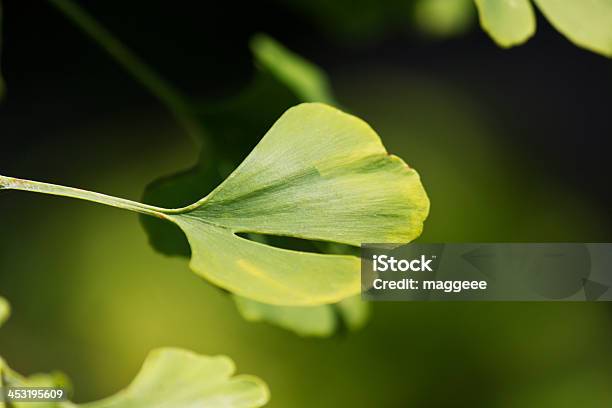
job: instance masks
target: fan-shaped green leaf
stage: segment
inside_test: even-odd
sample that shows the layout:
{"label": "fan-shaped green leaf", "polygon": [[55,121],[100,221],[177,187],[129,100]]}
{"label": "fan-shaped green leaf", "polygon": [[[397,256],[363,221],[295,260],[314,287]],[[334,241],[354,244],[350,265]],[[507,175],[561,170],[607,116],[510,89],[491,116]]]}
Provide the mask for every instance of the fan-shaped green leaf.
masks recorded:
{"label": "fan-shaped green leaf", "polygon": [[204,199],[167,216],[186,233],[192,249],[192,270],[236,294],[266,303],[284,305],[312,305],[336,302],[359,292],[359,259],[351,256],[313,254],[275,248],[236,236],[237,232],[250,232],[331,241],[355,245],[367,240],[378,242],[408,242],[419,235],[430,205],[417,173],[398,158],[387,153],[375,132],[362,120],[323,104],[302,104],[287,111],[275,124],[244,162],[218,187]]}
{"label": "fan-shaped green leaf", "polygon": [[[286,106],[308,101],[332,103],[333,99],[327,77],[320,68],[287,49],[270,37],[259,34],[252,39],[251,45],[256,73],[250,85],[234,98],[202,109],[201,114],[203,125],[215,139],[222,138],[224,142],[238,147],[255,145],[256,140],[282,112]],[[220,150],[212,155],[209,151],[202,155],[200,163],[191,170],[160,179],[148,186],[145,193],[144,200],[153,204],[163,206],[181,206],[190,203],[183,200],[196,200],[222,181],[220,175],[229,164],[236,165],[248,152],[238,148]],[[331,335],[337,324],[333,306],[289,307],[269,305],[236,296],[238,310],[248,320],[260,320],[272,323],[306,336]],[[176,231],[171,224],[155,218],[143,216],[142,221],[154,247],[162,253],[190,256],[190,248],[182,233]],[[215,143],[207,143],[208,151]],[[262,105],[261,100],[267,101]]]}
{"label": "fan-shaped green leaf", "polygon": [[310,103],[291,108],[277,121],[247,158],[225,181],[204,199],[180,211],[180,222],[189,230],[194,219],[205,220],[236,232],[251,232],[332,241],[358,246],[366,239],[378,242],[408,242],[419,235],[428,211],[428,201],[417,173],[397,157],[387,153],[378,136],[367,123],[356,117],[324,104]]}
{"label": "fan-shaped green leaf", "polygon": [[[250,84],[238,94],[213,104],[198,107],[199,117],[209,139],[205,142],[206,148],[201,154],[198,163],[190,169],[157,179],[146,187],[143,199],[147,203],[168,208],[177,208],[193,203],[214,189],[240,162],[252,149],[274,121],[289,107],[304,102],[320,102],[334,104],[327,77],[317,66],[299,57],[268,36],[260,34],[253,37],[250,45],[253,56],[254,76]],[[153,247],[158,251],[168,255],[179,255],[188,257],[190,253],[189,245],[184,236],[176,227],[164,221],[150,217],[142,217],[141,220]],[[220,145],[232,148],[215,148]]]}
{"label": "fan-shaped green leaf", "polygon": [[612,1],[608,0],[534,0],[542,12],[555,28],[575,44],[608,57],[612,57]]}
{"label": "fan-shaped green leaf", "polygon": [[536,26],[536,21],[533,9],[529,0],[475,0],[479,13],[480,22],[483,29],[502,47],[511,47],[523,43],[534,34]]}

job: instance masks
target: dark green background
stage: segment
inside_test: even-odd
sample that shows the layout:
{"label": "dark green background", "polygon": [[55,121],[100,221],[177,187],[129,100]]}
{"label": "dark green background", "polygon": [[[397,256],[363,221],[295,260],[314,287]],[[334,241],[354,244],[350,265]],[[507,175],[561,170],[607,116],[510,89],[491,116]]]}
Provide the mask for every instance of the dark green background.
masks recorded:
{"label": "dark green background", "polygon": [[[73,379],[77,402],[102,397],[127,385],[150,349],[160,346],[180,346],[205,354],[227,354],[235,360],[240,372],[256,374],[268,382],[272,391],[271,407],[405,406],[410,407],[602,407],[610,405],[612,310],[608,304],[468,303],[375,303],[371,323],[362,331],[325,340],[304,339],[271,326],[244,322],[229,298],[191,273],[184,258],[167,258],[152,251],[136,215],[95,205],[13,192],[1,192],[0,197],[0,294],[10,301],[15,312],[0,334],[0,353],[21,373],[61,369]],[[342,106],[367,120],[380,133],[386,146],[420,172],[433,205],[421,242],[553,241],[598,242],[611,240],[609,164],[605,141],[611,137],[612,67],[609,60],[576,48],[540,20],[537,36],[525,46],[508,51],[500,50],[476,26],[469,34],[445,41],[433,41],[416,32],[401,14],[356,26],[366,16],[378,16],[377,11],[363,11],[369,1],[338,17],[327,8],[306,8],[282,1],[196,6],[188,2],[81,2],[84,6],[194,99],[209,101],[240,91],[252,74],[247,38],[257,31],[266,32],[327,70]],[[193,164],[198,153],[165,110],[45,1],[5,1],[3,69],[10,92],[0,107],[0,174],[73,185],[137,200],[149,181]]]}

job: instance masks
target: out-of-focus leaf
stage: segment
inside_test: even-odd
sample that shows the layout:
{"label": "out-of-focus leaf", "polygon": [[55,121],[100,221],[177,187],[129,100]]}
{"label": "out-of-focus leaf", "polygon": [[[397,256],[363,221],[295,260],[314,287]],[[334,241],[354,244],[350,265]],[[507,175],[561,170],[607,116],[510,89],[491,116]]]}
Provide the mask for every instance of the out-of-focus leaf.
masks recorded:
{"label": "out-of-focus leaf", "polygon": [[295,92],[297,97],[303,101],[312,101],[332,103],[333,100],[327,78],[321,69],[315,65],[307,61],[298,55],[286,49],[270,37],[263,35],[256,35],[252,41],[251,46],[258,63],[262,64],[269,71],[281,82],[294,92]]}
{"label": "out-of-focus leaf", "polygon": [[332,1],[326,0],[282,0],[283,5],[293,8],[303,16],[311,18],[318,27],[335,36],[340,40],[357,44],[379,39],[385,34],[405,27],[410,21],[414,0],[336,0]]}
{"label": "out-of-focus leaf", "polygon": [[234,234],[248,232],[336,242],[357,246],[364,242],[409,242],[420,234],[429,209],[429,202],[418,175],[399,158],[388,154],[376,133],[364,121],[323,104],[314,103],[299,105],[289,110],[280,118],[246,159],[224,182],[205,198],[190,206],[166,213],[166,217],[177,224],[186,234],[192,249],[191,268],[198,274],[235,294],[266,303],[291,306],[315,305],[338,302],[359,292],[359,259],[352,256],[315,254],[276,248],[239,237]]}
{"label": "out-of-focus leaf", "polygon": [[7,320],[10,314],[10,306],[9,304],[4,298],[0,297],[0,327]]}
{"label": "out-of-focus leaf", "polygon": [[473,0],[456,0],[452,1],[444,0],[418,0],[415,5],[415,21],[416,25],[422,32],[435,37],[448,37],[464,33],[470,28],[474,18],[474,10]]}
{"label": "out-of-focus leaf", "polygon": [[612,0],[534,0],[538,7],[555,28],[570,40],[577,45],[608,57],[612,57]]}
{"label": "out-of-focus leaf", "polygon": [[[112,396],[99,401],[82,404],[75,404],[69,401],[65,402],[12,403],[11,407],[20,408],[36,407],[41,408],[179,408],[205,407],[216,408],[251,408],[264,406],[269,401],[269,392],[265,383],[257,377],[246,375],[234,376],[235,368],[233,361],[225,356],[212,357],[199,355],[181,349],[165,348],[151,351],[138,375],[127,388]],[[1,385],[19,387],[65,387],[65,377],[59,374],[37,375],[27,378],[21,376],[13,371],[0,359]],[[4,408],[1,402],[0,407]]]}
{"label": "out-of-focus leaf", "polygon": [[338,313],[342,318],[345,326],[350,330],[360,330],[366,323],[370,314],[369,304],[361,300],[361,296],[356,296],[348,298],[335,305],[338,311]]}
{"label": "out-of-focus leaf", "polygon": [[481,26],[495,41],[499,45],[503,47],[511,47],[523,43],[534,34],[536,26],[536,21],[533,9],[530,0],[475,0],[478,9]]}
{"label": "out-of-focus leaf", "polygon": [[234,296],[235,301],[239,311],[244,318],[249,321],[258,322],[264,321],[294,332],[302,336],[316,336],[323,337],[331,335],[335,330],[337,325],[333,307],[332,305],[324,305],[311,307],[305,306],[276,306],[255,301],[244,297]]}
{"label": "out-of-focus leaf", "polygon": [[359,296],[348,297],[337,304],[306,307],[294,306],[276,306],[262,303],[242,297],[234,296],[239,311],[246,320],[256,322],[267,322],[292,331],[302,336],[326,337],[334,334],[341,325],[351,330],[357,330],[363,327],[367,321],[369,314],[369,305],[361,300]]}

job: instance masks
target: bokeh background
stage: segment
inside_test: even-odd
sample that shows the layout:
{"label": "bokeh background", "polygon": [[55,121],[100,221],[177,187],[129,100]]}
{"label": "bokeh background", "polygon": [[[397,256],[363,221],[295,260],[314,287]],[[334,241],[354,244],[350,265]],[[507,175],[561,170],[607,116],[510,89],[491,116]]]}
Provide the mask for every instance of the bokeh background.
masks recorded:
{"label": "bokeh background", "polygon": [[[189,272],[186,259],[161,256],[151,248],[136,215],[91,204],[14,192],[1,192],[0,197],[0,294],[11,302],[14,314],[0,332],[0,352],[13,368],[25,374],[60,369],[72,379],[77,402],[100,398],[121,389],[133,378],[148,351],[159,346],[180,346],[205,354],[227,354],[235,360],[240,372],[259,375],[272,389],[271,407],[579,407],[606,407],[612,405],[612,307],[604,303],[375,303],[370,323],[361,331],[336,335],[330,339],[307,339],[266,324],[243,321],[230,298]],[[501,51],[478,27],[474,13],[466,16],[466,24],[452,36],[441,36],[405,1],[274,1],[254,2],[79,2],[182,91],[205,104],[243,90],[254,73],[247,41],[254,33],[265,32],[328,72],[336,96],[344,108],[367,120],[379,133],[388,149],[419,170],[433,205],[421,242],[609,242],[612,238],[612,194],[607,143],[612,133],[612,64],[608,59],[574,47],[539,16],[537,35],[524,46]],[[43,1],[4,1],[2,68],[9,92],[0,106],[0,174],[66,184],[138,200],[149,181],[194,164],[198,151],[162,105],[55,9]]]}

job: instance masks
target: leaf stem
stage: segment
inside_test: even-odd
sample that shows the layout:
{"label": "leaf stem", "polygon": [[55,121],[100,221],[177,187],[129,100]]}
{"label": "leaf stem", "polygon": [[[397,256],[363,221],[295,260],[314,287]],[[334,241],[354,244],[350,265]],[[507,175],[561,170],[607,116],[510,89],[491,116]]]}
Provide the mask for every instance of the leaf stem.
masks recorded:
{"label": "leaf stem", "polygon": [[112,196],[75,188],[10,177],[0,176],[0,190],[7,189],[19,190],[52,195],[68,197],[102,204],[164,219],[168,219],[167,214],[174,211],[163,208],[152,206],[137,202]]}
{"label": "leaf stem", "polygon": [[49,0],[49,2],[59,10],[79,28],[88,35],[136,80],[148,90],[169,109],[175,118],[184,128],[197,146],[201,145],[205,139],[203,130],[193,110],[191,102],[179,90],[169,83],[157,72],[148,65],[117,38],[82,8],[71,0]]}

